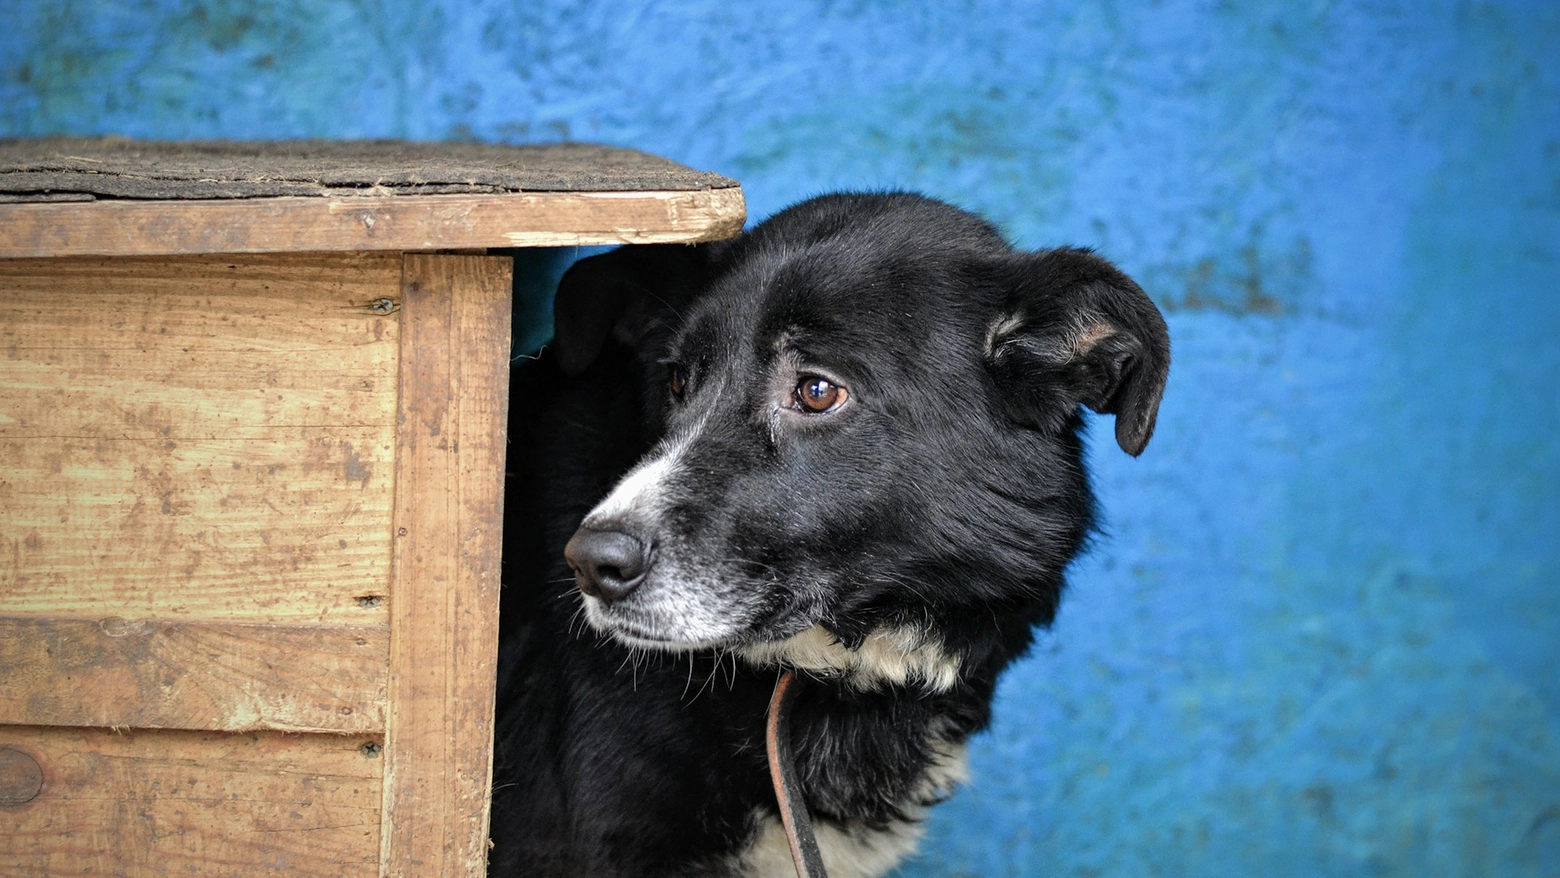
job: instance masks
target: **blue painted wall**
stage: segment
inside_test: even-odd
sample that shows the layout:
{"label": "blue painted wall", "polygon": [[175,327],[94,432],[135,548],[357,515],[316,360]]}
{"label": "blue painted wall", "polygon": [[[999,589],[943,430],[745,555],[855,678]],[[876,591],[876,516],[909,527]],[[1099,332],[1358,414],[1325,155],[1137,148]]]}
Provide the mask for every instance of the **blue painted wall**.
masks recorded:
{"label": "blue painted wall", "polygon": [[1158,435],[1142,460],[1126,460],[1101,429],[1092,451],[1111,532],[1078,569],[1059,623],[1002,687],[995,728],[973,748],[974,783],[933,818],[924,855],[901,875],[1560,875],[1560,262],[1560,5],[1549,3],[894,2],[881,0],[419,2],[298,0],[292,2],[20,0],[0,4],[0,134],[113,133],[144,137],[396,137],[509,141],[593,140],[635,146],[741,179],[755,217],[833,187],[916,187],[987,213],[1024,245],[1095,244],[1141,280],[1168,313],[1177,354]]}

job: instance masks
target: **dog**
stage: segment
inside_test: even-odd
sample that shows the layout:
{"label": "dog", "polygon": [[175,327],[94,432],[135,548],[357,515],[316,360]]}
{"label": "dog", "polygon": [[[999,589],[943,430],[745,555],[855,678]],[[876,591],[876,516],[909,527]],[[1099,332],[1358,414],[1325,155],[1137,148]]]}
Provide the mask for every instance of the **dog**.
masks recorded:
{"label": "dog", "polygon": [[1169,366],[1169,336],[1160,312],[1133,280],[1089,249],[1014,250],[989,222],[938,200],[906,193],[824,195],[790,207],[728,243],[625,247],[575,263],[557,289],[554,342],[513,372],[490,874],[549,876],[777,876],[794,874],[765,762],[765,709],[782,668],[801,674],[791,725],[797,775],[828,871],[835,878],[884,874],[914,849],[924,814],[964,780],[964,743],[989,723],[996,681],[1055,614],[1067,567],[1095,526],[1094,503],[1084,465],[1082,408],[1113,415],[1116,442],[1134,456],[1151,437]]}

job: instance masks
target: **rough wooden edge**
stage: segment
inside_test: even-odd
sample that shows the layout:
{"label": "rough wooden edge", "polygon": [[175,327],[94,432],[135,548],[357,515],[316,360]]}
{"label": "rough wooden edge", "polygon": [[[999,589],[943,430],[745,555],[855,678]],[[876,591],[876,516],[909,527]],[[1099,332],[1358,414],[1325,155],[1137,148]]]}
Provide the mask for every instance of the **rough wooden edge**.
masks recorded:
{"label": "rough wooden edge", "polygon": [[495,195],[392,196],[341,198],[303,197],[191,201],[113,201],[0,204],[0,258],[386,250],[405,251],[477,248],[696,242],[738,235],[747,216],[741,188],[693,191],[519,193]]}
{"label": "rough wooden edge", "polygon": [[510,318],[511,261],[502,257],[409,255],[403,261],[399,426],[396,457],[395,546],[390,599],[391,651],[381,852],[381,875],[483,876],[486,870],[496,652]]}

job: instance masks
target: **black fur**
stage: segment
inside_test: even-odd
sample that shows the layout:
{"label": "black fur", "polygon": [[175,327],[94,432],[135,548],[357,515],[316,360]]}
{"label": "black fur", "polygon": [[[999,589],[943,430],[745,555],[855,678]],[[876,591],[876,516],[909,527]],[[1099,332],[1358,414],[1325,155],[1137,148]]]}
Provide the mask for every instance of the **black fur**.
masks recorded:
{"label": "black fur", "polygon": [[[775,814],[761,734],[776,667],[750,651],[818,625],[847,649],[861,649],[878,631],[910,632],[957,658],[955,678],[863,681],[815,667],[795,707],[793,737],[807,803],[817,822],[864,832],[913,818],[943,791],[924,788],[926,770],[988,721],[996,678],[1054,616],[1066,567],[1091,529],[1093,503],[1082,460],[1080,405],[1116,415],[1118,444],[1135,455],[1148,443],[1169,364],[1168,336],[1158,310],[1128,277],[1084,249],[1015,252],[987,222],[942,203],[910,194],[824,196],[787,209],[731,243],[624,248],[577,264],[559,287],[555,344],[513,371],[492,865],[493,875],[730,875],[765,815]],[[632,534],[653,558],[649,573],[627,598],[609,604],[580,596],[563,550],[589,513],[592,526]],[[639,460],[669,460],[647,501],[591,511]],[[846,404],[825,415],[797,410],[791,389],[813,375],[847,388]],[[580,601],[594,602],[588,625]]]}

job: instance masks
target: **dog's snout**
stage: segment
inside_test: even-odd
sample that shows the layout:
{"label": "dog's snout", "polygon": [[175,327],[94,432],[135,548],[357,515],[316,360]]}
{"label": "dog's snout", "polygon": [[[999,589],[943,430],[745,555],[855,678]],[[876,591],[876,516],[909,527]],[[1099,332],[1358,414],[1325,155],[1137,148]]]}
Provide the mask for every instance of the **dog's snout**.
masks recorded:
{"label": "dog's snout", "polygon": [[565,558],[575,573],[577,586],[586,594],[609,603],[621,600],[634,591],[642,582],[651,565],[651,543],[637,536],[620,530],[603,530],[581,527],[565,546]]}

